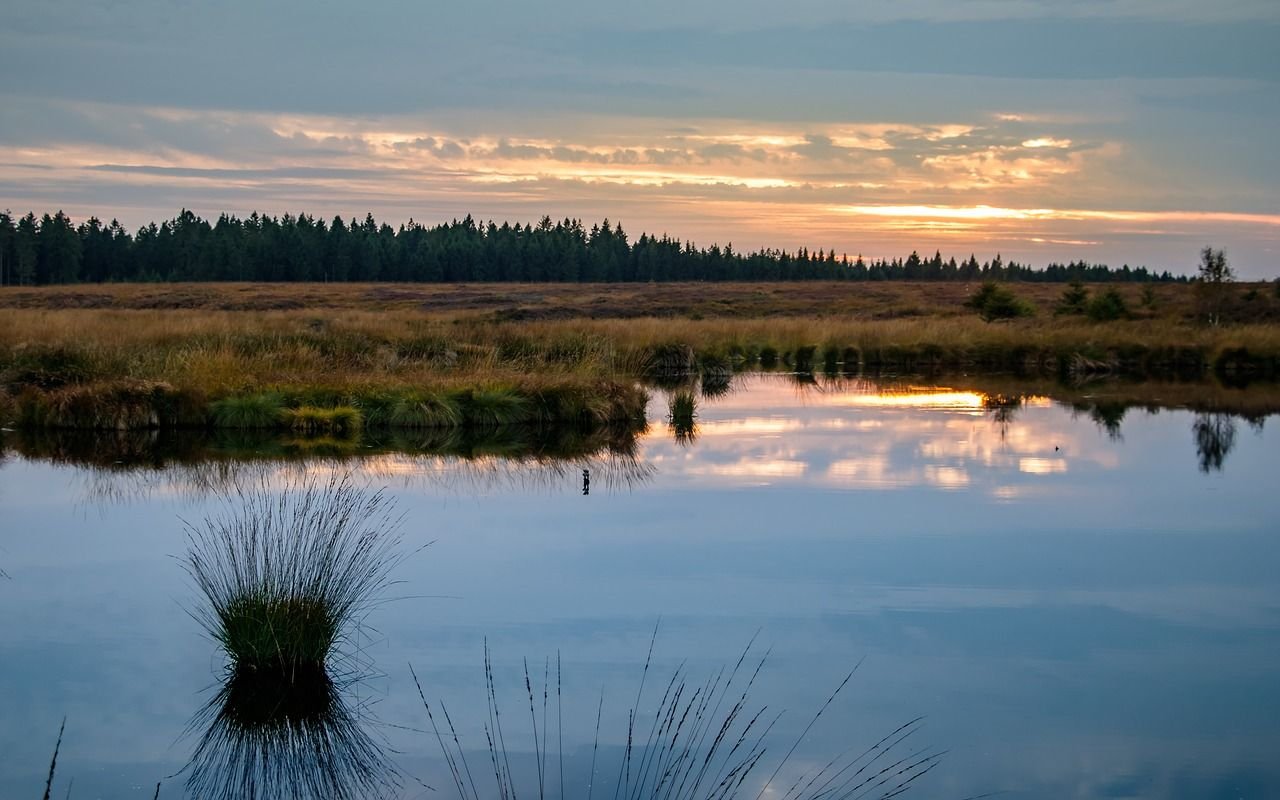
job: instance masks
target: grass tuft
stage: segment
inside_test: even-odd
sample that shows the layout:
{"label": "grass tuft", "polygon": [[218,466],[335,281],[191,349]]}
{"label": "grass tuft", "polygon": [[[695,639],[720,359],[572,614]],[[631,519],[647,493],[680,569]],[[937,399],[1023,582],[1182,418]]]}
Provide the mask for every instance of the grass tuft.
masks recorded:
{"label": "grass tuft", "polygon": [[263,483],[249,487],[237,486],[222,514],[205,520],[203,526],[188,525],[189,548],[182,564],[204,598],[196,617],[224,651],[232,674],[270,672],[286,677],[323,668],[347,640],[352,630],[388,586],[390,569],[398,562],[398,523],[383,495],[357,489],[348,478],[334,478],[324,485],[303,477],[278,494]]}
{"label": "grass tuft", "polygon": [[284,412],[283,402],[279,395],[270,393],[223,398],[211,404],[211,417],[215,427],[249,429],[278,427],[281,423]]}
{"label": "grass tuft", "polygon": [[442,393],[424,392],[412,392],[400,397],[391,404],[387,418],[387,423],[392,426],[406,428],[432,428],[455,427],[462,423],[462,413],[456,400]]}
{"label": "grass tuft", "polygon": [[514,389],[500,387],[473,390],[466,398],[463,405],[466,424],[476,427],[495,427],[526,423],[533,419],[533,404]]}

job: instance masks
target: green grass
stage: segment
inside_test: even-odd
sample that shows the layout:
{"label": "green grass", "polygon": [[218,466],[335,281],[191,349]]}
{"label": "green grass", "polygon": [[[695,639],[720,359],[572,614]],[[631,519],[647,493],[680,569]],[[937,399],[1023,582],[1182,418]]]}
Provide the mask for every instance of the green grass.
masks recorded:
{"label": "green grass", "polygon": [[504,387],[493,387],[473,390],[462,402],[465,424],[475,427],[495,427],[528,423],[533,419],[533,405],[530,400],[512,389]]}
{"label": "green grass", "polygon": [[293,431],[305,434],[332,434],[351,436],[363,427],[363,419],[359,410],[350,406],[341,406],[333,408],[318,408],[310,406],[304,406],[294,409],[289,409],[283,412],[283,423]]}
{"label": "green grass", "polygon": [[463,417],[457,400],[443,393],[433,392],[415,392],[411,391],[397,398],[390,406],[386,419],[387,425],[403,428],[438,428],[457,427],[462,423]]}
{"label": "green grass", "polygon": [[211,416],[214,426],[224,428],[257,429],[281,427],[285,419],[283,401],[279,394],[263,394],[227,397],[216,401],[211,405]]}

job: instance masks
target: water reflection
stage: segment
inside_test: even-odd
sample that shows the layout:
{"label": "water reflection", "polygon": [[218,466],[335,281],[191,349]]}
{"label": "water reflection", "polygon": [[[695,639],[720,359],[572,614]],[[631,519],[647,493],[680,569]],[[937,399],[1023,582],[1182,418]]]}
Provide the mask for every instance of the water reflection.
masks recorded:
{"label": "water reflection", "polygon": [[346,694],[324,670],[302,670],[282,681],[278,673],[239,673],[232,675],[192,722],[191,731],[200,735],[188,768],[186,785],[190,796],[215,800],[353,800],[394,796],[397,790],[396,772],[359,709],[351,707]]}
{"label": "water reflection", "polygon": [[668,402],[668,425],[671,430],[675,443],[682,445],[691,445],[697,438],[697,401],[692,391],[681,389],[671,392]]}
{"label": "water reflection", "polygon": [[[777,647],[758,694],[773,706],[812,712],[831,690],[826,681],[865,653],[855,708],[832,710],[830,730],[853,741],[891,729],[924,698],[932,737],[961,751],[946,761],[940,796],[966,797],[994,788],[1022,789],[1015,797],[1215,796],[1278,796],[1275,664],[1280,648],[1276,521],[1269,494],[1278,451],[1266,437],[1249,435],[1274,409],[1265,387],[1238,393],[1217,387],[1096,383],[1070,387],[997,379],[798,382],[782,375],[749,377],[713,399],[697,393],[697,441],[681,447],[664,421],[668,397],[654,391],[649,430],[617,457],[648,471],[634,492],[607,492],[601,453],[561,462],[484,445],[473,458],[331,442],[245,440],[208,459],[209,444],[173,442],[170,434],[23,445],[15,434],[0,474],[0,559],[14,578],[0,583],[10,614],[0,615],[1,796],[22,797],[45,779],[53,730],[67,710],[75,727],[76,795],[122,800],[181,768],[189,750],[172,743],[209,695],[209,649],[174,598],[187,591],[173,566],[175,514],[199,517],[211,500],[163,495],[189,479],[210,488],[255,468],[273,482],[352,469],[371,482],[394,486],[420,540],[437,538],[429,558],[414,559],[404,594],[433,594],[389,605],[370,621],[379,637],[369,649],[393,676],[367,684],[379,698],[373,740],[405,770],[450,793],[434,740],[415,730],[427,724],[404,665],[416,664],[430,697],[446,697],[474,769],[487,764],[476,661],[485,635],[532,653],[564,646],[580,702],[565,698],[566,775],[589,775],[597,688],[607,688],[601,757],[616,766],[625,745],[626,712],[654,615],[673,621],[663,635],[701,677],[760,627]],[[194,741],[217,723],[233,734],[318,727],[328,701],[318,692],[275,720],[226,696],[209,708]],[[152,486],[151,501],[104,509],[88,523],[77,502],[91,472]],[[1196,415],[1222,415],[1237,428],[1219,472],[1201,473]],[[1108,403],[1126,409],[1117,441],[1090,411]],[[802,746],[803,767],[829,757],[832,736]],[[348,715],[368,724],[367,712],[338,681]],[[534,773],[532,757],[512,752],[513,769]],[[508,719],[528,727],[527,708],[517,700]],[[794,742],[805,720],[778,736]],[[591,498],[580,497],[586,467]],[[654,671],[666,680],[673,658]]]}
{"label": "water reflection", "polygon": [[1236,427],[1234,421],[1226,414],[1197,414],[1193,426],[1199,468],[1201,472],[1221,471],[1226,457],[1235,445]]}
{"label": "water reflection", "polygon": [[95,504],[138,502],[157,494],[200,496],[225,493],[239,481],[260,479],[264,475],[289,476],[357,470],[370,479],[402,486],[417,486],[472,495],[495,493],[514,489],[540,491],[571,485],[575,475],[589,469],[599,487],[612,491],[627,491],[651,479],[652,467],[639,460],[639,426],[583,430],[570,426],[541,429],[511,426],[498,430],[371,432],[343,438],[287,436],[255,431],[20,431],[0,438],[0,452],[16,452],[27,458],[87,469],[82,475],[85,501]]}
{"label": "water reflection", "polygon": [[[810,372],[735,374],[715,363],[697,372],[668,373],[658,378],[650,418],[659,424],[654,432],[641,425],[600,429],[511,427],[493,430],[370,431],[351,437],[283,437],[255,432],[159,431],[97,432],[18,431],[2,434],[0,452],[92,469],[84,477],[86,499],[95,504],[139,500],[154,493],[214,493],[247,470],[289,472],[335,471],[355,465],[372,479],[469,495],[519,491],[632,490],[652,480],[656,472],[760,482],[821,479],[833,485],[870,488],[929,486],[953,490],[981,485],[1006,501],[1049,485],[1026,485],[1016,477],[1061,475],[1074,468],[1115,469],[1121,450],[1102,446],[1049,409],[1060,407],[1092,421],[1109,442],[1120,445],[1137,408],[1149,415],[1171,407],[1195,410],[1193,458],[1202,472],[1222,471],[1234,446],[1237,417],[1260,431],[1267,415],[1280,410],[1280,391],[1257,386],[1246,391],[1211,385],[1094,383],[1073,385],[966,376],[952,381],[814,375]],[[684,455],[667,452],[659,436],[678,446]],[[577,481],[584,469],[591,475],[586,485]]]}

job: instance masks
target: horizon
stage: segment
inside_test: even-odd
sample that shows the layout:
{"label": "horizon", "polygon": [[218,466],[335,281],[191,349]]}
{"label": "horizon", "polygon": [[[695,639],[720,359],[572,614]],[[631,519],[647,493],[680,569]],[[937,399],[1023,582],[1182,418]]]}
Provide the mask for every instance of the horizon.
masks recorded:
{"label": "horizon", "polygon": [[621,220],[628,229],[748,250],[809,247],[879,260],[937,251],[1036,264],[1086,261],[1192,275],[1204,246],[1225,249],[1241,280],[1280,277],[1280,165],[1270,140],[1280,121],[1280,5],[1247,0],[1215,4],[1137,0],[1081,4],[962,2],[805,3],[783,9],[761,2],[678,5],[667,0],[631,16],[572,0],[532,8],[474,5],[423,10],[401,0],[356,9],[338,4],[227,5],[210,10],[151,0],[95,5],[57,1],[8,9],[9,26],[0,33],[0,67],[12,78],[0,95],[0,208],[63,210],[75,220],[116,218],[131,231],[185,207],[205,218],[305,212],[326,220],[361,208],[380,219],[438,224],[456,218],[535,223],[540,217]]}

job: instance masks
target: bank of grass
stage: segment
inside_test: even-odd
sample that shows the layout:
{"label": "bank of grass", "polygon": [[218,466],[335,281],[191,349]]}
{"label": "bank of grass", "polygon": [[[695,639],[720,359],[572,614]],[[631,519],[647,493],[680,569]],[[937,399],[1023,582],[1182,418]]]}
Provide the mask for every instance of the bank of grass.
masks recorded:
{"label": "bank of grass", "polygon": [[5,421],[40,427],[126,428],[171,426],[295,429],[325,432],[372,426],[423,428],[611,421],[643,414],[645,398],[635,379],[700,372],[713,378],[744,369],[784,367],[801,371],[860,373],[955,370],[1071,377],[1106,375],[1187,379],[1271,379],[1280,375],[1280,324],[1254,324],[1212,328],[1163,317],[1098,322],[1043,313],[1014,320],[987,323],[972,314],[871,320],[817,315],[762,318],[671,319],[664,318],[497,321],[488,314],[446,315],[409,310],[341,310],[321,318],[311,311],[15,310],[0,316],[0,411]]}

